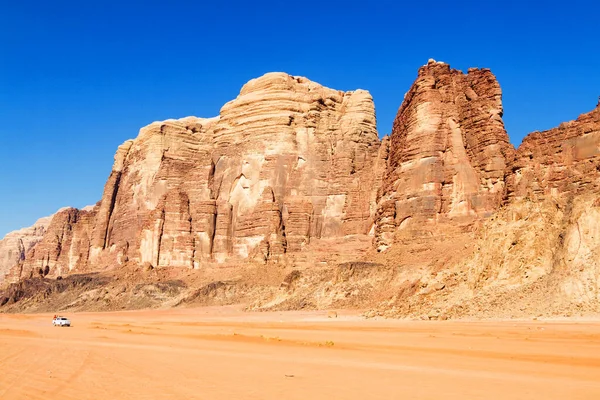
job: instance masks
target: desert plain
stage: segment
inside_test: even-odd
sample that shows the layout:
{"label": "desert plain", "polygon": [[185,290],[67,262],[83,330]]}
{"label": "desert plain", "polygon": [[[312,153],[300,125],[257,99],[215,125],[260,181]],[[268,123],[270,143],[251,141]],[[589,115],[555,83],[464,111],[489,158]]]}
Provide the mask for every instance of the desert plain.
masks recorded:
{"label": "desert plain", "polygon": [[323,311],[246,313],[235,307],[204,307],[200,308],[92,313],[71,313],[72,328],[52,327],[52,314],[0,314],[0,398],[4,400],[23,399],[419,399],[600,399],[600,322],[587,320],[408,321],[404,320],[365,319],[357,313],[341,312],[336,318]]}

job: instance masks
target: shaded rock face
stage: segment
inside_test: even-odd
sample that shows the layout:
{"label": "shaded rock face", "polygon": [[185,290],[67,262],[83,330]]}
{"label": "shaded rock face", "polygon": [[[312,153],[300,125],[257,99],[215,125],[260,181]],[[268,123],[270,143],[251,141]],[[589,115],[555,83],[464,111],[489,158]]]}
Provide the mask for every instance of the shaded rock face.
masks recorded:
{"label": "shaded rock face", "polygon": [[573,196],[588,191],[597,191],[599,186],[600,170],[600,104],[592,111],[581,115],[576,120],[563,123],[558,127],[542,132],[534,132],[525,137],[514,158],[510,165],[510,172],[508,182],[508,196],[510,200],[526,197],[532,200],[541,200],[545,198],[563,195]]}
{"label": "shaded rock face", "polygon": [[420,68],[417,79],[405,97],[394,122],[391,137],[387,172],[378,205],[375,241],[379,250],[384,250],[393,243],[395,233],[408,227],[451,220],[460,223],[491,215],[502,202],[505,192],[505,171],[508,160],[512,159],[514,150],[505,131],[502,119],[501,89],[493,74],[487,69],[469,69],[467,74],[452,69],[446,64],[432,61]]}
{"label": "shaded rock face", "polygon": [[35,277],[40,275],[54,277],[63,275],[75,270],[85,270],[87,266],[91,233],[95,214],[94,208],[81,210],[73,208],[66,208],[58,211],[52,218],[46,229],[42,239],[37,244],[27,251],[24,257],[12,268],[7,276],[7,282],[13,282],[21,278]]}
{"label": "shaded rock face", "polygon": [[8,233],[0,242],[0,284],[2,284],[6,275],[10,272],[11,268],[19,263],[24,262],[27,252],[37,244],[43,238],[47,228],[53,218],[51,216],[38,219],[35,224],[30,227]]}
{"label": "shaded rock face", "polygon": [[373,100],[367,91],[342,92],[326,88],[306,79],[281,73],[272,73],[246,83],[237,98],[222,107],[219,117],[206,119],[193,117],[154,123],[141,129],[138,137],[122,144],[116,152],[114,164],[101,200],[93,210],[86,212],[70,209],[56,215],[44,238],[34,249],[29,261],[14,269],[12,281],[48,269],[51,277],[72,270],[99,269],[121,265],[130,261],[160,266],[199,268],[206,263],[225,263],[249,260],[263,263],[293,260],[309,246],[322,241],[346,243],[356,239],[362,247],[369,247],[368,233],[372,228],[375,208],[371,205],[381,181],[372,171],[384,171],[377,132]]}

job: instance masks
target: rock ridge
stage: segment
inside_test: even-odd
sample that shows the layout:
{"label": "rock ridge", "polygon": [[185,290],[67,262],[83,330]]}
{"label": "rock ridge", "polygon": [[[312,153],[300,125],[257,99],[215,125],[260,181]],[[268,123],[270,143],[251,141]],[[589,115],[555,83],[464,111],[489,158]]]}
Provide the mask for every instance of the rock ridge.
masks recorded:
{"label": "rock ridge", "polygon": [[597,191],[599,186],[600,168],[600,102],[594,110],[580,115],[576,120],[565,122],[554,128],[541,132],[536,131],[525,137],[509,167],[508,196],[510,200],[526,197],[536,200],[542,200],[547,197],[555,197],[566,194],[573,196],[588,191]]}
{"label": "rock ridge", "polygon": [[[120,145],[99,203],[83,210],[63,209],[41,225],[0,241],[0,279],[11,282],[37,276],[56,277],[76,272],[112,271],[152,271],[152,267],[172,267],[227,271],[237,277],[247,264],[280,276],[292,271],[298,281],[255,300],[258,308],[284,309],[309,304],[323,307],[334,304],[368,305],[368,301],[382,301],[382,315],[419,316],[423,311],[428,319],[467,315],[522,315],[554,308],[563,312],[598,309],[600,245],[598,238],[600,163],[600,106],[550,130],[530,133],[516,151],[510,143],[503,124],[502,91],[493,73],[487,68],[469,68],[466,74],[432,59],[419,69],[415,82],[403,98],[389,136],[378,139],[373,98],[364,90],[344,92],[326,88],[305,78],[270,72],[243,85],[238,97],[225,104],[216,118],[189,117],[155,122],[141,129],[137,138]],[[348,261],[363,267],[350,269],[344,277],[331,272]],[[221,291],[243,290],[228,281]],[[173,270],[161,269],[165,277]]]}

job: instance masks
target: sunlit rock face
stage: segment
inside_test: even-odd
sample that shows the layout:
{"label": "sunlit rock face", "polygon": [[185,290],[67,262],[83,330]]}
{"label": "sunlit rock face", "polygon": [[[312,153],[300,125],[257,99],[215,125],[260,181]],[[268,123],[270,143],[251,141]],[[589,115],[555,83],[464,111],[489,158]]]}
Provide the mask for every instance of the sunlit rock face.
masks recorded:
{"label": "sunlit rock face", "polygon": [[534,132],[525,137],[517,152],[508,172],[508,196],[511,200],[526,197],[532,200],[541,200],[548,197],[571,196],[598,189],[600,176],[600,103],[593,111],[580,115],[576,120],[563,123],[557,127],[543,132]]}
{"label": "sunlit rock face", "polygon": [[[101,201],[91,210],[84,212],[71,209],[57,215],[52,222],[52,235],[45,237],[36,248],[27,267],[12,274],[16,278],[37,273],[37,265],[54,276],[72,270],[101,269],[117,266],[130,261],[160,266],[199,268],[208,263],[218,264],[248,260],[263,262],[286,261],[318,241],[345,243],[356,240],[360,247],[369,247],[368,233],[373,231],[374,202],[385,166],[376,129],[375,109],[371,95],[363,90],[344,92],[326,88],[305,78],[279,73],[269,73],[244,85],[238,97],[223,106],[218,117],[208,119],[192,117],[153,123],[141,129],[138,137],[119,146]],[[323,254],[330,253],[332,249],[323,245]]]}
{"label": "sunlit rock face", "polygon": [[214,147],[213,160],[212,193],[217,206],[216,231],[213,249],[214,256],[221,261],[231,256],[244,258],[259,250],[260,257],[300,251],[314,239],[333,238],[367,234],[373,222],[369,195],[376,192],[373,168],[376,163],[379,149],[373,100],[367,91],[342,92],[326,88],[308,80],[279,73],[272,73],[251,81],[243,87],[238,98],[223,107],[213,132]]}
{"label": "sunlit rock face", "polygon": [[375,238],[376,245],[381,251],[393,244],[396,231],[411,227],[421,228],[426,224],[445,222],[466,223],[492,214],[502,202],[506,191],[505,172],[508,160],[512,159],[514,151],[504,128],[502,113],[501,89],[494,75],[487,69],[469,69],[467,74],[450,68],[447,64],[431,60],[428,64],[420,68],[416,81],[407,93],[395,119],[390,140],[389,161],[382,192],[378,204]]}
{"label": "sunlit rock face", "polygon": [[[597,187],[600,141],[598,108],[554,129],[530,134],[516,152],[509,142],[502,120],[502,93],[494,75],[487,69],[470,68],[466,74],[450,68],[447,64],[431,60],[418,71],[417,79],[404,97],[389,137],[378,140],[373,100],[367,91],[342,92],[324,87],[305,78],[272,72],[245,84],[238,97],[223,106],[217,118],[190,117],[153,123],[141,129],[138,137],[120,145],[100,203],[86,210],[64,209],[29,234],[8,236],[0,245],[11,249],[1,252],[2,276],[9,274],[11,280],[49,270],[51,277],[75,270],[100,270],[132,262],[162,266],[200,268],[204,265],[234,263],[242,261],[321,263],[340,255],[353,259],[369,249],[371,241],[380,252],[393,244],[399,234],[410,237],[436,234],[442,226],[466,227],[491,215],[502,205],[518,199],[577,194]],[[21,245],[16,236],[30,237]]]}
{"label": "sunlit rock face", "polygon": [[[516,151],[509,142],[502,120],[502,92],[490,70],[471,68],[466,74],[430,59],[404,97],[390,135],[378,140],[373,100],[367,91],[340,92],[285,73],[271,73],[246,83],[237,98],[225,104],[217,118],[186,118],[152,123],[140,130],[138,137],[119,146],[100,202],[82,210],[67,207],[31,227],[8,234],[0,243],[0,285],[36,276],[57,277],[74,272],[88,272],[129,266],[194,268],[235,267],[251,263],[302,267],[331,267],[347,261],[377,261],[358,265],[383,265],[386,271],[368,268],[368,288],[383,281],[380,293],[393,296],[379,304],[385,316],[430,316],[433,309],[447,316],[480,316],[573,315],[586,310],[597,314],[600,295],[600,107],[548,131],[530,133]],[[359,290],[335,278],[305,285],[317,306],[329,307],[342,297],[363,296]],[[310,295],[301,291],[302,303]]]}

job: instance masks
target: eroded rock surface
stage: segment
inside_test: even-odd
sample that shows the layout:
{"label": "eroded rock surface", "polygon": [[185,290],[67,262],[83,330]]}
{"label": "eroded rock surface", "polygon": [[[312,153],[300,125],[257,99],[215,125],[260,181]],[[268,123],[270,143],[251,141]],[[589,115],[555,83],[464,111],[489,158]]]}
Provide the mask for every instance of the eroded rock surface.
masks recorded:
{"label": "eroded rock surface", "polygon": [[469,69],[467,74],[450,68],[448,64],[431,61],[419,69],[418,78],[406,95],[395,120],[392,131],[387,172],[378,207],[376,241],[378,249],[384,250],[393,244],[396,232],[410,226],[422,227],[423,223],[451,221],[457,223],[491,215],[502,202],[505,192],[505,172],[507,161],[512,159],[514,150],[505,131],[502,116],[501,89],[494,75],[487,69]]}
{"label": "eroded rock surface", "polygon": [[380,307],[369,315],[406,316],[429,319],[464,317],[500,318],[592,316],[600,312],[600,234],[598,228],[600,220],[599,176],[600,164],[599,150],[600,116],[599,104],[596,109],[558,127],[542,132],[535,132],[526,137],[513,158],[507,160],[505,175],[507,189],[503,204],[490,218],[478,221],[472,230],[449,236],[456,224],[437,226],[431,237],[422,238],[406,236],[396,241],[390,250],[379,255],[383,260],[401,265],[395,282],[389,284],[403,294],[381,303]]}
{"label": "eroded rock surface", "polygon": [[11,268],[20,262],[25,261],[26,253],[38,243],[43,238],[47,228],[53,217],[49,216],[38,219],[32,226],[8,233],[0,242],[0,285],[4,280],[5,276],[9,273]]}
{"label": "eroded rock surface", "polygon": [[[169,279],[172,270],[151,267],[197,268],[206,288],[211,304],[227,304],[234,299],[250,303],[250,309],[322,308],[379,304],[371,315],[404,316],[431,319],[477,316],[573,315],[598,312],[600,301],[600,243],[599,238],[600,108],[553,129],[530,134],[516,152],[510,144],[502,122],[501,90],[495,78],[488,69],[471,69],[465,74],[433,60],[419,70],[417,80],[405,96],[389,137],[378,140],[372,98],[366,91],[341,92],[325,88],[309,80],[280,73],[267,74],[246,84],[236,99],[224,105],[218,117],[206,119],[191,117],[154,123],[142,128],[138,137],[120,146],[100,203],[87,210],[65,209],[32,234],[29,247],[14,239],[3,240],[2,266],[16,262],[5,281],[51,276],[106,270],[130,283],[141,273],[149,283],[154,273]],[[359,260],[363,267],[335,270],[339,262]],[[149,286],[153,304],[159,304],[161,287]],[[295,279],[271,282],[269,276],[289,274]],[[115,286],[111,296],[119,297],[125,289]],[[99,293],[87,296],[98,308]],[[135,284],[130,299],[138,298]]]}
{"label": "eroded rock surface", "polygon": [[511,199],[527,197],[536,200],[563,195],[573,196],[588,191],[597,191],[599,186],[600,172],[600,103],[593,111],[580,115],[576,120],[563,123],[558,127],[542,132],[534,132],[525,137],[518,149],[514,161],[510,164],[508,194]]}
{"label": "eroded rock surface", "polygon": [[[55,277],[64,275],[72,271],[85,271],[88,267],[91,232],[94,225],[95,207],[87,207],[83,209],[69,208],[59,210],[51,219],[41,240],[26,252],[25,257],[12,267],[7,276],[7,281],[13,282],[19,279],[41,276]],[[94,269],[100,270],[102,266],[98,266]]]}
{"label": "eroded rock surface", "polygon": [[130,262],[163,266],[198,268],[207,263],[226,263],[248,260],[260,262],[319,262],[319,257],[296,256],[309,247],[324,248],[323,260],[336,251],[327,247],[355,242],[357,248],[368,249],[375,208],[372,204],[382,180],[373,171],[383,171],[385,164],[376,129],[375,109],[371,95],[363,90],[344,92],[326,88],[305,78],[279,73],[269,73],[244,85],[238,97],[223,106],[218,117],[208,119],[191,117],[154,123],[141,129],[138,137],[121,145],[115,155],[115,161],[101,200],[95,209],[85,214],[71,209],[56,216],[50,230],[31,255],[32,261],[13,272],[13,280],[48,268],[51,276],[75,269],[100,269]]}

